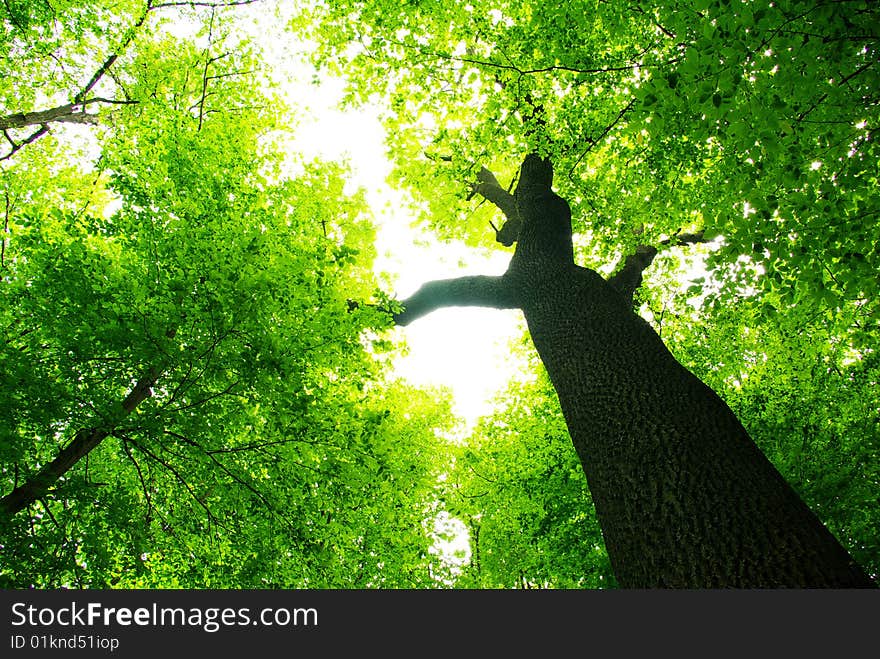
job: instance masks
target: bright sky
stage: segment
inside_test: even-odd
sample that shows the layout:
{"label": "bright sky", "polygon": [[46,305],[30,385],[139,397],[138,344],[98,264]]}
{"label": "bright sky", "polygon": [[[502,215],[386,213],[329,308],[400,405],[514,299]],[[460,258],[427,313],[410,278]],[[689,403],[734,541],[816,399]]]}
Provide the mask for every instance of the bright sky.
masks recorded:
{"label": "bright sky", "polygon": [[[406,213],[401,192],[390,188],[385,182],[390,166],[385,157],[384,133],[375,110],[340,111],[337,106],[342,94],[342,82],[330,80],[316,86],[292,80],[290,92],[297,106],[308,108],[310,116],[302,118],[294,145],[304,155],[348,160],[352,171],[352,185],[364,187],[379,226],[376,272],[389,274],[395,283],[394,296],[401,301],[426,281],[472,274],[501,275],[511,255],[500,251],[487,256],[459,244],[438,244],[428,236],[416,234]],[[469,425],[492,409],[491,400],[521,367],[509,354],[508,343],[521,334],[519,312],[472,308],[455,308],[437,311],[398,331],[405,339],[409,352],[395,362],[396,373],[417,385],[448,387],[453,392],[455,411]]]}
{"label": "bright sky", "polygon": [[[284,30],[285,20],[273,14],[274,2],[255,6],[241,26],[242,32],[253,34],[273,72],[271,77],[279,83],[298,120],[292,147],[307,159],[344,160],[350,164],[352,188],[364,187],[378,226],[376,273],[390,275],[396,299],[403,300],[426,281],[472,274],[502,275],[511,254],[500,251],[488,256],[459,244],[438,244],[431,237],[414,231],[400,191],[391,189],[385,182],[391,167],[385,156],[384,133],[375,107],[344,111],[339,109],[344,87],[343,81],[322,75],[320,85],[313,84],[313,68],[302,61],[303,44],[297,43]],[[472,308],[452,308],[437,311],[397,331],[404,339],[409,352],[395,361],[395,373],[416,385],[448,387],[452,392],[455,412],[469,426],[492,409],[492,399],[522,367],[518,359],[510,357],[508,343],[521,335],[522,320],[520,312]],[[182,35],[196,26],[183,22],[166,28]],[[282,3],[277,4],[283,13],[290,9]]]}
{"label": "bright sky", "polygon": [[[499,251],[487,257],[461,245],[437,244],[427,236],[418,234],[411,226],[401,192],[390,189],[386,181],[391,166],[385,157],[384,134],[376,110],[340,111],[337,106],[343,89],[341,81],[328,81],[320,87],[295,85],[291,87],[299,106],[310,109],[310,117],[302,121],[297,130],[295,146],[303,155],[348,160],[352,174],[352,185],[364,188],[378,223],[376,273],[391,275],[396,299],[404,299],[426,281],[472,274],[501,275],[507,267],[509,253]],[[449,308],[436,311],[397,331],[402,335],[409,351],[394,362],[395,373],[416,385],[448,388],[452,392],[454,412],[464,423],[458,430],[459,436],[466,436],[479,417],[493,411],[492,400],[522,367],[518,359],[512,358],[507,347],[521,332],[521,316],[517,311],[470,308]],[[443,512],[435,518],[436,550],[447,558],[452,569],[470,559],[470,549],[467,528],[458,520]]]}

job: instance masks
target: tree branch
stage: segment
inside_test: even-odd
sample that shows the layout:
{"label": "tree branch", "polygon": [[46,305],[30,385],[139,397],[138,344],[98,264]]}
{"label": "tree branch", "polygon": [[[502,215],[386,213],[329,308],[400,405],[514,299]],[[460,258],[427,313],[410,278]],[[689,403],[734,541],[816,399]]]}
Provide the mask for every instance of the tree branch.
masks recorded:
{"label": "tree branch", "polygon": [[[653,246],[641,245],[636,248],[635,252],[625,258],[623,267],[608,279],[608,283],[617,288],[624,297],[631,303],[634,292],[638,289],[642,282],[644,270],[650,266],[659,250]],[[663,246],[704,243],[705,241],[703,231],[690,234],[677,234],[671,238],[661,241],[659,245]]]}
{"label": "tree branch", "polygon": [[519,304],[513,287],[505,277],[479,276],[466,276],[459,278],[433,281],[423,284],[412,296],[401,302],[404,310],[394,314],[394,320],[397,325],[406,326],[421,317],[441,308],[461,306],[475,306],[502,309],[518,308]]}
{"label": "tree branch", "polygon": [[635,105],[636,98],[634,97],[621,109],[613,120],[603,128],[602,132],[595,138],[587,136],[586,140],[588,147],[577,159],[570,169],[568,175],[570,179],[573,177],[575,169],[579,166],[584,157],[598,145]]}
{"label": "tree branch", "polygon": [[205,511],[209,519],[222,528],[226,528],[214,514],[205,502],[198,495],[190,484],[186,480],[177,468],[172,465],[167,461],[150,450],[131,439],[127,438],[128,442],[143,454],[151,459],[169,471],[176,479],[187,491],[190,495]]}
{"label": "tree branch", "polygon": [[123,413],[106,425],[82,429],[77,432],[72,440],[58,455],[54,460],[46,465],[23,484],[15,489],[0,500],[0,513],[11,517],[45,495],[54,484],[80,460],[86,456],[107,437],[120,422],[137,408],[137,406],[152,395],[152,388],[161,373],[161,369],[153,368],[148,371],[133,387],[121,404]]}
{"label": "tree branch", "polygon": [[2,131],[7,140],[11,146],[11,150],[0,158],[0,161],[10,159],[19,150],[25,146],[37,140],[50,131],[49,126],[45,124],[42,124],[30,135],[18,143],[14,141],[6,130]]}
{"label": "tree branch", "polygon": [[651,264],[658,251],[655,247],[644,245],[639,245],[634,252],[625,258],[623,267],[608,279],[608,283],[615,287],[631,304],[634,293],[642,283],[643,273]]}
{"label": "tree branch", "polygon": [[467,199],[471,199],[474,194],[478,194],[497,207],[509,219],[516,215],[516,208],[514,198],[512,194],[502,187],[493,173],[483,166],[477,176],[477,182],[471,186],[471,193]]}
{"label": "tree branch", "polygon": [[[0,158],[0,161],[9,159],[21,148],[35,141],[49,132],[48,122],[61,121],[80,123],[93,123],[94,119],[84,112],[84,105],[94,102],[108,102],[121,103],[117,101],[108,101],[104,99],[96,99],[86,100],[86,97],[113,65],[135,37],[137,31],[145,22],[151,10],[158,8],[151,4],[152,0],[148,0],[146,7],[143,13],[131,27],[116,52],[110,54],[97,69],[86,84],[76,93],[71,103],[47,110],[29,113],[17,113],[0,118],[0,128],[12,146],[11,151]],[[40,125],[37,130],[21,142],[15,143],[6,132],[7,128],[24,127],[29,125]],[[83,112],[74,112],[78,106]]]}
{"label": "tree branch", "polygon": [[[9,128],[17,128],[33,125],[40,125],[39,129],[22,141],[16,143],[6,134],[7,139],[12,145],[11,151],[0,158],[0,161],[9,159],[21,148],[35,141],[49,132],[48,123],[55,121],[75,123],[95,123],[95,117],[84,112],[85,105],[96,102],[123,104],[132,104],[138,101],[119,101],[101,98],[86,99],[87,96],[110,70],[134,39],[138,31],[144,24],[152,11],[165,8],[184,7],[205,7],[215,9],[253,4],[262,0],[233,0],[214,2],[185,1],[156,3],[152,0],[147,0],[144,11],[130,27],[115,52],[110,53],[98,67],[85,85],[74,95],[72,103],[41,111],[26,113],[16,113],[0,118],[0,130],[4,131]],[[200,107],[200,125],[203,117],[203,108]],[[202,103],[204,103],[204,89]]]}
{"label": "tree branch", "polygon": [[190,7],[203,7],[215,9],[217,8],[232,7],[253,4],[262,0],[231,0],[226,2],[211,2],[185,1],[169,2],[157,4],[151,4],[150,9],[156,9],[187,6]]}
{"label": "tree branch", "polygon": [[0,247],[0,268],[6,268],[5,257],[7,236],[9,233],[9,221],[12,209],[12,201],[8,190],[4,190],[5,205],[4,222],[2,232],[2,247]]}
{"label": "tree branch", "polygon": [[139,480],[147,508],[145,515],[145,519],[148,524],[152,516],[152,510],[153,506],[152,502],[152,498],[143,473],[139,464],[132,453],[126,438],[121,437],[123,444],[123,448],[127,456],[134,466]]}
{"label": "tree branch", "polygon": [[45,124],[55,121],[77,123],[94,123],[95,115],[84,114],[84,104],[69,103],[44,110],[31,112],[14,113],[0,118],[0,130],[5,130]]}
{"label": "tree branch", "polygon": [[418,52],[420,55],[446,61],[456,62],[493,69],[513,72],[520,76],[558,72],[564,72],[578,74],[601,74],[631,71],[635,65],[641,68],[658,68],[668,65],[669,62],[646,63],[638,61],[626,61],[622,64],[596,67],[578,67],[556,64],[532,68],[522,68],[512,63],[506,64],[498,62],[479,59],[469,56],[463,57],[441,52],[436,52],[397,40],[389,39],[387,43]]}
{"label": "tree branch", "polygon": [[213,43],[213,33],[215,14],[215,8],[212,6],[210,20],[208,28],[207,45],[205,51],[206,59],[203,72],[202,88],[201,97],[198,105],[199,109],[198,118],[198,126],[197,131],[200,131],[203,125],[205,110],[204,106],[207,96],[207,90],[209,82],[209,78],[208,73],[210,65],[219,58],[214,58],[208,57],[208,53]]}
{"label": "tree branch", "polygon": [[492,172],[483,166],[477,176],[477,182],[471,185],[471,193],[468,197],[469,201],[476,193],[497,207],[505,215],[505,221],[500,229],[495,228],[494,224],[492,225],[495,230],[497,242],[509,246],[516,242],[521,224],[514,196],[507,190],[502,187]]}
{"label": "tree branch", "polygon": [[[99,116],[85,113],[86,106],[96,103],[103,103],[121,105],[137,104],[137,101],[108,99],[101,97],[95,97],[81,102],[68,103],[43,110],[28,112],[14,113],[0,117],[0,128],[10,145],[12,149],[0,159],[5,160],[10,158],[22,147],[35,141],[50,131],[48,124],[54,122],[60,122],[82,124],[96,124]],[[15,142],[9,134],[9,129],[25,128],[29,126],[40,126],[37,130],[26,138],[19,142]]]}

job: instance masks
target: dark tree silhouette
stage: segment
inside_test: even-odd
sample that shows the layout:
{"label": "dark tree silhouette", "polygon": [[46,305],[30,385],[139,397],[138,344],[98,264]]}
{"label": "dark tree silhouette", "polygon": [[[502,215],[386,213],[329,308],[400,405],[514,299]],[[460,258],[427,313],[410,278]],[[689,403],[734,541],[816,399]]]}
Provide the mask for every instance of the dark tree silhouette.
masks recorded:
{"label": "dark tree silhouette", "polygon": [[[524,159],[515,193],[509,194],[486,169],[473,190],[497,206],[507,217],[497,239],[517,246],[506,273],[499,277],[476,276],[428,282],[404,302],[394,321],[403,326],[442,306],[477,306],[521,309],[536,347],[558,395],[567,426],[587,478],[613,568],[621,586],[639,588],[672,587],[678,588],[873,587],[874,583],[760,451],[724,400],[676,360],[651,327],[632,310],[632,294],[641,282],[641,274],[658,250],[643,246],[627,259],[621,271],[606,280],[594,271],[574,264],[570,206],[552,190],[552,162],[532,154]],[[685,243],[698,237],[681,237]]]}

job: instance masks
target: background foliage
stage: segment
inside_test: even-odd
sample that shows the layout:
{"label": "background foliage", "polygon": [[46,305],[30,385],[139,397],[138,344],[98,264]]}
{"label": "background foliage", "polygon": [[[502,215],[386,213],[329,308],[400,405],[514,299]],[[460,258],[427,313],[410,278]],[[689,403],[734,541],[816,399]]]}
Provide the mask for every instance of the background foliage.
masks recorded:
{"label": "background foliage", "polygon": [[[500,397],[498,410],[460,444],[442,438],[455,423],[445,399],[389,378],[387,360],[395,351],[386,316],[347,302],[380,296],[372,270],[374,227],[362,193],[348,193],[344,165],[300,160],[280,147],[297,118],[266,82],[279,79],[260,43],[247,41],[236,22],[273,8],[270,2],[166,3],[155,1],[8,0],[0,4],[0,208],[3,219],[0,324],[0,494],[24,482],[82,430],[106,426],[112,433],[39,501],[0,525],[0,583],[8,587],[608,587],[614,585],[586,487],[552,391],[528,342],[510,349],[530,356],[531,371]],[[349,79],[348,103],[376,102],[384,108],[394,183],[412,193],[414,220],[439,236],[493,248],[492,209],[470,197],[470,185],[482,165],[509,183],[524,153],[534,149],[553,157],[558,189],[572,204],[578,262],[608,274],[636,244],[656,245],[678,232],[702,231],[712,242],[660,254],[637,301],[675,355],[728,401],[761,447],[844,544],[874,574],[880,573],[878,443],[878,244],[878,9],[869,2],[699,0],[657,3],[595,1],[442,3],[336,0],[296,4],[285,39],[310,39],[317,78],[338,73]],[[437,554],[435,522],[448,512],[467,529],[463,566],[451,566]],[[152,396],[125,415],[119,404],[146,374],[158,374]]]}
{"label": "background foliage", "polygon": [[[4,494],[30,478],[83,428],[107,427],[112,434],[26,511],[4,522],[0,568],[5,587],[422,587],[433,583],[442,569],[432,551],[437,479],[448,452],[437,433],[451,424],[447,404],[389,379],[379,356],[391,346],[378,338],[389,320],[365,307],[351,312],[347,299],[369,299],[375,288],[371,271],[373,228],[361,194],[344,194],[345,170],[334,163],[301,163],[293,176],[273,141],[287,110],[262,90],[255,70],[261,64],[250,45],[233,38],[221,10],[184,15],[194,37],[182,38],[143,18],[143,6],[133,2],[130,16],[117,16],[119,6],[87,3],[3,16],[11,57],[3,74],[4,107],[26,114],[75,96],[83,74],[109,60],[92,50],[96,33],[109,43],[126,44],[100,81],[108,98],[125,101],[93,113],[91,124],[74,134],[60,122],[4,160],[0,183],[5,204],[0,325],[3,329],[0,377],[2,488]],[[148,372],[158,374],[151,396],[127,415],[120,406],[130,388]],[[24,143],[35,126],[8,129],[9,145]],[[46,31],[62,33],[36,50],[26,48]],[[34,94],[17,95],[18,76]]]}

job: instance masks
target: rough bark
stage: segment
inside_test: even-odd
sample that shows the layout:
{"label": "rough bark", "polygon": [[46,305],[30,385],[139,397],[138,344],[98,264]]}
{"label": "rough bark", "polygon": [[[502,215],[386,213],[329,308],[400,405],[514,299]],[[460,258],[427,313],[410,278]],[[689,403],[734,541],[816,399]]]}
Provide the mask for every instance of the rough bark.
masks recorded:
{"label": "rough bark", "polygon": [[11,114],[0,118],[0,130],[19,128],[35,125],[40,125],[52,122],[82,123],[95,124],[98,116],[85,113],[84,106],[70,103],[45,110]]}
{"label": "rough bark", "polygon": [[[521,225],[517,247],[501,288],[523,310],[532,339],[557,393],[571,438],[586,475],[613,568],[622,587],[644,588],[665,587],[685,588],[870,587],[875,585],[766,458],[722,399],[674,358],[651,327],[631,310],[631,296],[653,254],[645,251],[613,285],[594,272],[573,263],[569,205],[553,192],[551,163],[530,155],[524,162],[515,196]],[[418,296],[403,302],[404,308],[426,308]],[[447,304],[453,287],[446,283]]]}

